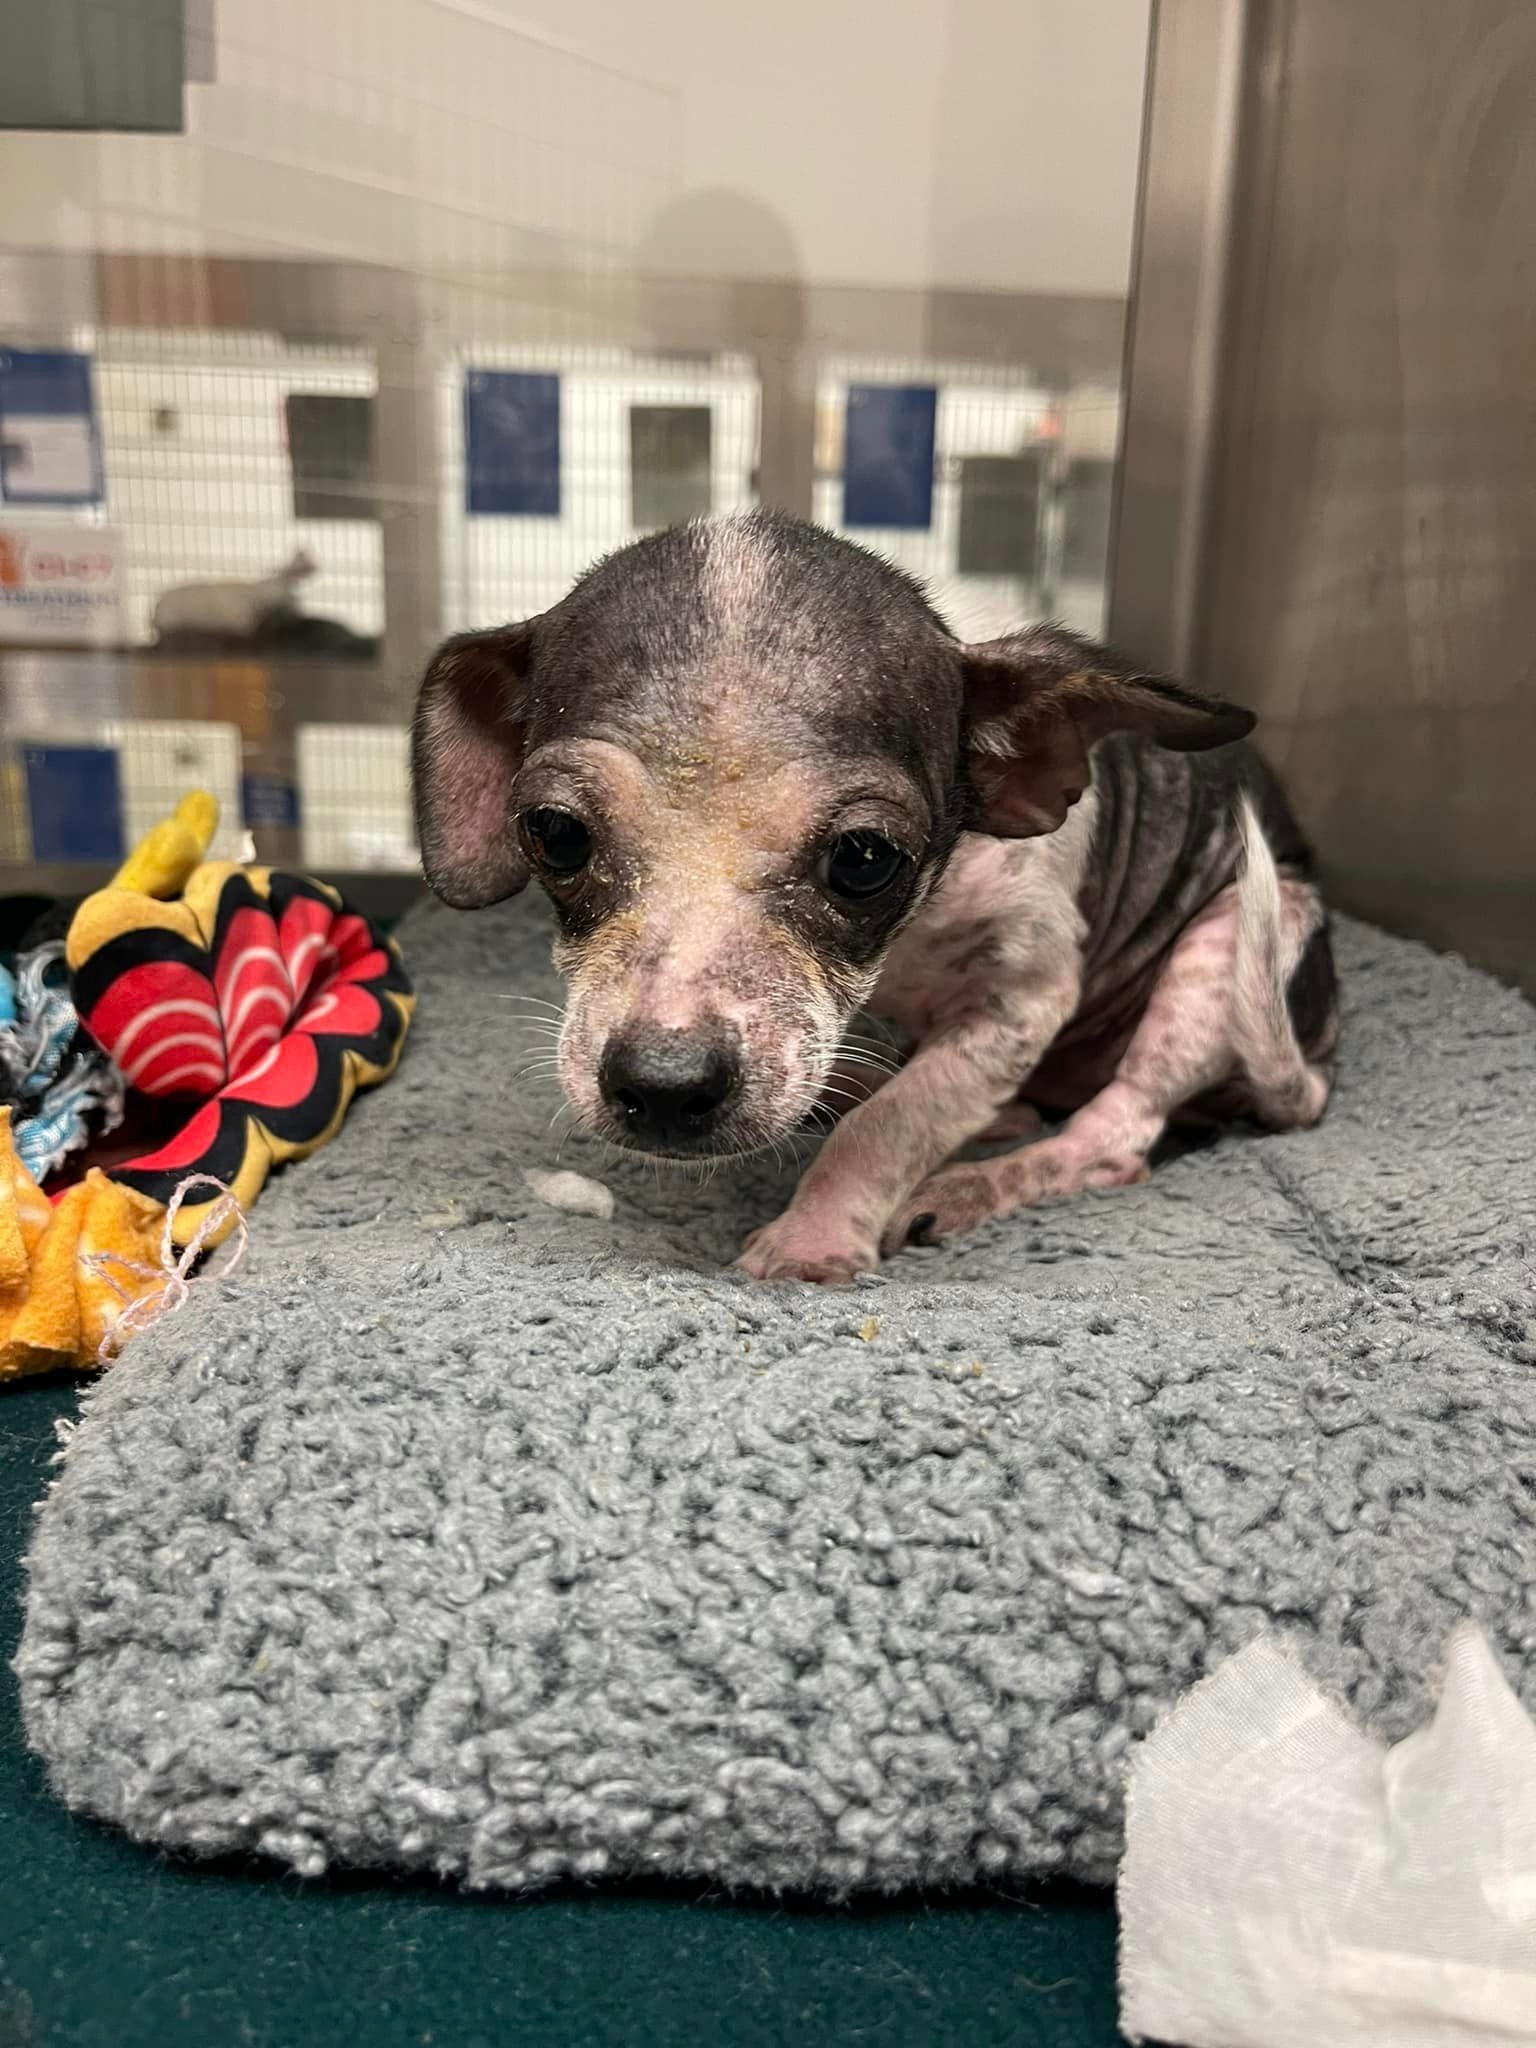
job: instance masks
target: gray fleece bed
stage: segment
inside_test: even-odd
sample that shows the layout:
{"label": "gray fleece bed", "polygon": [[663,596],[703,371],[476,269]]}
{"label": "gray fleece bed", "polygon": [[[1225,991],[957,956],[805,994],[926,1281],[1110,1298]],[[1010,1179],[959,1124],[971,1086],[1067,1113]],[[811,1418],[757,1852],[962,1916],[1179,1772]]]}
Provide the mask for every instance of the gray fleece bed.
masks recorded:
{"label": "gray fleece bed", "polygon": [[529,902],[470,918],[423,907],[400,933],[422,1000],[399,1076],[357,1106],[337,1143],[263,1195],[246,1264],[141,1340],[91,1393],[34,1531],[20,1679],[27,1731],[63,1801],[166,1848],[261,1852],[308,1874],[339,1864],[426,1868],[484,1887],[636,1873],[820,1890],[1114,1873],[1127,1749],[1185,1687],[1267,1625],[1294,1637],[1312,1669],[1392,1738],[1418,1721],[1446,1634],[1463,1614],[1481,1617],[1526,1703],[1536,1705],[1536,1017],[1522,1000],[1458,963],[1345,922],[1338,933],[1348,1025],[1340,1086],[1322,1129],[1284,1138],[1235,1134],[1166,1162],[1148,1185],[1018,1217],[947,1248],[909,1252],[854,1290],[760,1289],[722,1270],[743,1233],[784,1198],[790,1174],[763,1166],[699,1189],[566,1141],[560,1163],[603,1178],[618,1199],[612,1223],[554,1212],[527,1191],[520,1169],[554,1162],[553,1084],[515,1079],[522,1037],[506,992],[554,993],[543,912]]}

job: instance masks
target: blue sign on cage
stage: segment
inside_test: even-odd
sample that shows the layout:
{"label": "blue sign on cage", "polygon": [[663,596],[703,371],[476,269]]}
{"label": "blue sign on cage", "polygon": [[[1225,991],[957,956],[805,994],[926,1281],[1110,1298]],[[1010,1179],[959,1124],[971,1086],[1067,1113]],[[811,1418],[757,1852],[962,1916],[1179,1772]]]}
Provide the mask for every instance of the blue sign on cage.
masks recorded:
{"label": "blue sign on cage", "polygon": [[937,390],[931,387],[854,384],[848,388],[844,450],[843,526],[927,530],[932,518]]}
{"label": "blue sign on cage", "polygon": [[29,745],[24,750],[24,769],[30,821],[33,859],[40,863],[97,862],[119,863],[124,854],[118,754],[114,748],[82,745]]}
{"label": "blue sign on cage", "polygon": [[0,500],[19,505],[96,505],[104,498],[104,480],[90,356],[72,352],[22,350],[0,347]]}
{"label": "blue sign on cage", "polygon": [[560,476],[560,379],[552,374],[471,370],[466,379],[464,409],[466,492],[466,511],[471,515],[559,515],[561,507]]}
{"label": "blue sign on cage", "polygon": [[251,829],[295,829],[299,822],[299,796],[295,784],[286,777],[264,771],[252,771],[241,777],[241,807],[244,824]]}

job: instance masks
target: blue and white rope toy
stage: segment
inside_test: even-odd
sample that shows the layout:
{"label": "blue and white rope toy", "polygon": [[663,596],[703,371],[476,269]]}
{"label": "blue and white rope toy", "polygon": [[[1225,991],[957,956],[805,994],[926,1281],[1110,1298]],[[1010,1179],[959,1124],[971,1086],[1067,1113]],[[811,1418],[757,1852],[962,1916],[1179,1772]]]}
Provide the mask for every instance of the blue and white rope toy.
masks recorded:
{"label": "blue and white rope toy", "polygon": [[112,1130],[123,1118],[124,1083],[116,1067],[81,1029],[68,990],[63,944],[55,941],[20,955],[13,967],[0,961],[0,1100],[12,1105],[14,1143],[23,1163],[39,1185],[96,1131]]}

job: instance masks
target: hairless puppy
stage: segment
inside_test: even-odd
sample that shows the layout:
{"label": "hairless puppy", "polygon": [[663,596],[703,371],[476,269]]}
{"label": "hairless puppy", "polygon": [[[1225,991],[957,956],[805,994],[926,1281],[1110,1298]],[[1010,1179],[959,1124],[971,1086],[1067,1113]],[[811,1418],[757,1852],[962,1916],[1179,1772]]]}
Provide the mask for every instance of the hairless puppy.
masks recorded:
{"label": "hairless puppy", "polygon": [[[555,959],[569,983],[557,1072],[582,1125],[621,1146],[674,1162],[725,1159],[775,1145],[817,1116],[838,1118],[784,1212],[749,1237],[739,1263],[757,1278],[843,1282],[909,1241],[933,1241],[1029,1204],[1138,1181],[1170,1120],[1249,1117],[1278,1130],[1313,1124],[1326,1106],[1338,1017],[1327,923],[1301,838],[1273,776],[1242,742],[1251,714],[1152,675],[1072,633],[1039,625],[979,645],[958,642],[911,579],[858,546],[782,515],[753,513],[654,534],[599,562],[555,608],[525,623],[450,639],[427,670],[414,723],[414,773],[423,867],[434,891],[460,909],[494,903],[539,877],[559,920]],[[911,1051],[889,1078],[846,1038],[861,1011],[890,1019]],[[955,1161],[975,1140],[1034,1139],[1000,1155]]]}

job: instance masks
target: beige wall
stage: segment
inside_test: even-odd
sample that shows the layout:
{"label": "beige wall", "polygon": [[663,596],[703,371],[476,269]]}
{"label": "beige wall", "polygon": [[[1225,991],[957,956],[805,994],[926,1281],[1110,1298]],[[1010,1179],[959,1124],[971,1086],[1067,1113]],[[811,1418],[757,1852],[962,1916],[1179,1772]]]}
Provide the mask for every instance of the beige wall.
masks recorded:
{"label": "beige wall", "polygon": [[1121,295],[1127,287],[1149,0],[782,0],[751,10],[711,0],[218,0],[217,83],[190,87],[188,137],[0,136],[0,243],[15,247],[166,249],[192,253],[331,254],[441,271],[481,272],[528,264],[923,288],[935,286]]}

